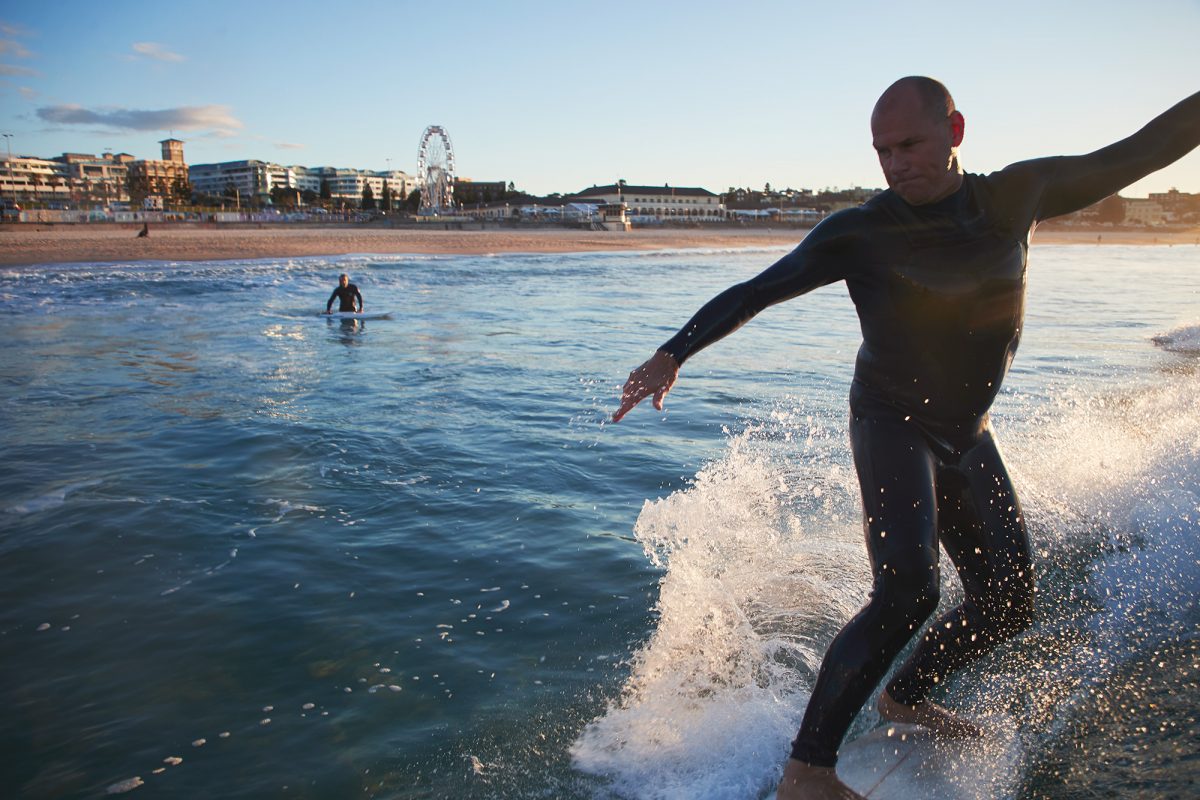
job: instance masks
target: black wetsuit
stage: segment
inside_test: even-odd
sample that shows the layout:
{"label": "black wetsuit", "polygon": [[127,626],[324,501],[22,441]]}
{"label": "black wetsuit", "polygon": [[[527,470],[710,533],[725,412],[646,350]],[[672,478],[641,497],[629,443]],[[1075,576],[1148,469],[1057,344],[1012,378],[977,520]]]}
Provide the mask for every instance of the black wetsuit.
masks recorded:
{"label": "black wetsuit", "polygon": [[858,312],[863,337],[850,394],[850,438],[864,504],[864,532],[874,577],[869,602],[831,642],[815,685],[791,756],[817,766],[834,766],[843,735],[896,656],[934,611],[939,601],[939,541],[946,549],[964,586],[965,601],[929,627],[912,656],[887,686],[899,703],[916,704],[951,673],[1029,626],[1033,616],[1033,579],[1025,520],[992,433],[987,414],[1018,347],[1024,311],[1025,273],[1029,237],[1036,222],[1090,205],[1187,153],[1200,142],[1200,95],[1193,95],[1127,139],[1089,155],[1024,161],[987,176],[967,174],[957,192],[932,205],[911,206],[890,190],[822,222],[792,252],[753,279],[726,290],[703,307],[662,349],[682,364],[689,356],[735,330],[764,308],[843,279]]}
{"label": "black wetsuit", "polygon": [[344,287],[339,286],[334,289],[327,303],[327,312],[329,312],[335,299],[339,300],[340,305],[339,312],[353,312],[362,307],[362,297],[357,286],[351,283]]}

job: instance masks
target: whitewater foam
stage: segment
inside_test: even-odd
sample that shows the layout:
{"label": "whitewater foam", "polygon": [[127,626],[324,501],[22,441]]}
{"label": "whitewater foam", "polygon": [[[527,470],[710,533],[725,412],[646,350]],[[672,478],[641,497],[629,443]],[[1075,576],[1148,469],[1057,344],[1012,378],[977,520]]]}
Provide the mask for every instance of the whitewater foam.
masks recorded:
{"label": "whitewater foam", "polygon": [[[850,470],[827,463],[828,432],[816,425],[797,438],[792,435],[797,414],[774,410],[764,423],[730,438],[726,452],[699,472],[690,488],[644,505],[634,531],[654,565],[667,570],[660,583],[657,627],[649,642],[633,657],[630,676],[619,699],[584,731],[571,751],[580,769],[607,776],[618,795],[643,798],[746,798],[772,783],[796,728],[827,641],[860,605],[870,587],[857,519],[846,509],[858,501]],[[795,461],[798,446],[809,458]]]}
{"label": "whitewater foam", "polygon": [[1152,341],[1167,351],[1188,354],[1200,354],[1200,324],[1190,324],[1177,327],[1167,332],[1152,337]]}
{"label": "whitewater foam", "polygon": [[[619,698],[584,730],[571,750],[577,768],[608,778],[611,791],[624,798],[746,798],[767,792],[777,778],[827,642],[865,600],[870,582],[860,538],[857,492],[841,432],[824,428],[801,411],[774,408],[741,434],[728,436],[725,452],[699,472],[691,486],[643,506],[634,531],[653,564],[662,569],[657,628],[630,662],[630,675]],[[1018,408],[1019,424],[1000,424],[1002,438],[1011,445],[1013,471],[1029,520],[1040,572],[1038,622],[1027,637],[972,669],[970,683],[953,684],[956,702],[980,716],[1010,715],[1025,722],[1013,766],[1024,768],[1062,727],[1061,720],[1149,639],[1169,633],[1200,591],[1200,570],[1190,545],[1200,537],[1200,374],[1193,369],[1161,373],[1155,384],[1118,386],[1106,394],[1071,393],[1049,408]],[[951,569],[943,569],[944,604],[962,597]],[[869,710],[859,718],[849,738],[877,721]],[[1001,796],[1016,790],[1019,773]]]}

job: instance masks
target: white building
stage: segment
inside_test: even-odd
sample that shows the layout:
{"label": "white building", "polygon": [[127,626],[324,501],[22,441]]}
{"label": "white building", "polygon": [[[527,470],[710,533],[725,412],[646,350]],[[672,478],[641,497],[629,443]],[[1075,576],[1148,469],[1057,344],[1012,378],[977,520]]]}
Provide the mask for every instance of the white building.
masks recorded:
{"label": "white building", "polygon": [[189,175],[194,191],[212,196],[235,195],[245,201],[255,199],[261,202],[269,201],[271,190],[278,187],[291,188],[320,195],[323,184],[327,184],[331,198],[354,203],[360,202],[365,188],[369,185],[376,200],[382,199],[385,180],[389,190],[395,193],[397,200],[404,197],[416,187],[415,178],[402,171],[373,171],[328,167],[287,166],[255,160],[245,160],[209,164],[191,165]]}
{"label": "white building", "polygon": [[594,186],[577,193],[572,198],[598,200],[606,204],[627,204],[629,216],[634,220],[714,222],[725,221],[725,209],[718,195],[700,187],[642,186],[614,184],[605,186]]}
{"label": "white building", "polygon": [[376,200],[382,199],[385,181],[389,191],[393,192],[397,200],[403,199],[419,185],[414,177],[402,171],[372,171],[326,167],[306,168],[294,166],[295,171],[305,170],[303,178],[305,185],[297,188],[311,188],[319,193],[322,180],[328,181],[331,197],[357,202],[361,199],[365,188],[369,185]]}
{"label": "white building", "polygon": [[18,201],[36,201],[40,202],[60,200],[65,202],[70,199],[70,174],[66,164],[53,160],[22,156],[15,156],[10,159],[3,154],[0,158],[0,196]]}
{"label": "white building", "polygon": [[194,194],[233,197],[245,202],[269,197],[277,175],[272,169],[273,165],[257,160],[243,160],[208,164],[197,164],[189,165],[189,178]]}
{"label": "white building", "polygon": [[1161,203],[1149,199],[1131,198],[1124,198],[1124,223],[1129,224],[1138,224],[1150,226],[1156,226],[1166,224],[1167,219],[1165,211]]}

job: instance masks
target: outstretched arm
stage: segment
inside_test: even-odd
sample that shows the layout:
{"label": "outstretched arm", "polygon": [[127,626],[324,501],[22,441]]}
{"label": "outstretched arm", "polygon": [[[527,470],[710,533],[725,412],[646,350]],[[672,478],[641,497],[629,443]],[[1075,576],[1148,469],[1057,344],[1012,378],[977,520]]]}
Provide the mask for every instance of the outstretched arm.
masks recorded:
{"label": "outstretched arm", "polygon": [[327,302],[326,314],[331,313],[332,304],[337,297],[337,290],[335,289]]}
{"label": "outstretched arm", "polygon": [[727,289],[704,305],[685,326],[649,359],[631,372],[623,390],[621,405],[612,418],[615,423],[642,400],[652,395],[655,408],[662,411],[664,398],[676,381],[681,366],[688,357],[736,330],[765,308],[843,278],[842,271],[850,259],[847,254],[862,227],[857,221],[861,212],[855,209],[831,217],[814,229],[799,246],[755,278]]}
{"label": "outstretched arm", "polygon": [[363,299],[360,291],[355,287],[355,296],[357,300],[358,309],[358,313],[362,313],[364,306]]}
{"label": "outstretched arm", "polygon": [[1179,159],[1200,145],[1200,91],[1177,104],[1125,139],[1086,155],[1045,159],[1025,163],[1047,166],[1050,172],[1036,219],[1040,221],[1084,208],[1108,196]]}

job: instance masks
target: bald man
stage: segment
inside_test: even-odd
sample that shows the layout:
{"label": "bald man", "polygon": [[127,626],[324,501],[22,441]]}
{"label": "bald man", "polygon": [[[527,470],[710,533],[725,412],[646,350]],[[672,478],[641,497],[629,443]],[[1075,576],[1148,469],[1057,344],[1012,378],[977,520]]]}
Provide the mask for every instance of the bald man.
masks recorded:
{"label": "bald man", "polygon": [[870,117],[873,144],[889,188],[859,207],[833,214],[811,231],[797,248],[755,278],[730,288],[706,304],[681,330],[628,376],[615,422],[648,396],[659,411],[686,359],[740,327],[765,308],[837,281],[845,281],[858,314],[863,337],[850,390],[850,440],[864,505],[864,532],[874,582],[867,604],[835,637],[826,654],[778,789],[778,798],[858,797],[835,777],[836,754],[854,717],[887,673],[894,659],[935,610],[939,600],[939,543],[947,551],[964,588],[964,601],[926,628],[911,658],[896,671],[877,701],[881,717],[922,725],[943,736],[979,736],[980,729],[929,699],[932,690],[952,673],[1026,629],[1032,624],[1034,583],[1025,519],[990,426],[988,412],[1015,355],[1023,322],[1026,263],[1030,238],[1037,222],[1086,207],[1192,151],[1200,142],[1200,93],[1189,97],[1128,138],[1087,155],[1026,160],[989,175],[964,174],[957,159],[966,124],[945,87],[929,77],[905,77],[887,88]]}

